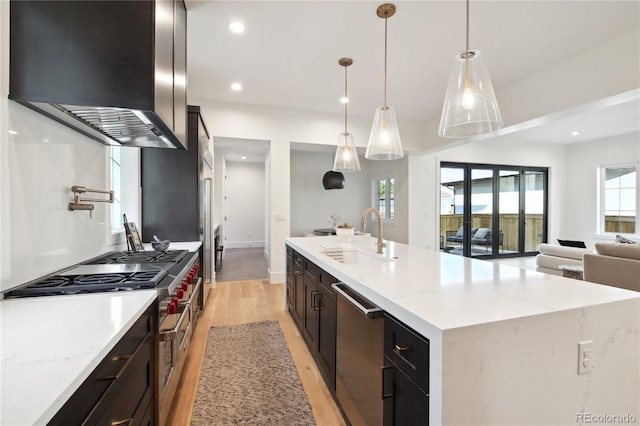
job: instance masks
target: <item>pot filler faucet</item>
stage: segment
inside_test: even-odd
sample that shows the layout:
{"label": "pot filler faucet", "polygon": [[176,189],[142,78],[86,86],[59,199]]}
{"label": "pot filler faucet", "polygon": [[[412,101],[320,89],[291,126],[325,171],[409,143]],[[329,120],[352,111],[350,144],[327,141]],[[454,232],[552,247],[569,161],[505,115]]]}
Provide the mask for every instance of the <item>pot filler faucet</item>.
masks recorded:
{"label": "pot filler faucet", "polygon": [[[114,191],[110,191],[91,189],[81,186],[72,186],[71,190],[74,194],[74,202],[68,204],[68,208],[70,211],[81,210],[88,210],[91,218],[92,216],[92,212],[94,208],[94,204],[83,204],[83,202],[99,202],[114,203]],[[81,197],[81,195],[86,193],[96,193],[107,194],[110,196],[106,199],[86,198]]]}
{"label": "pot filler faucet", "polygon": [[382,219],[379,211],[373,208],[367,208],[364,212],[361,219],[361,229],[364,234],[366,226],[366,219],[369,213],[374,213],[377,218],[378,222],[377,252],[379,254],[383,254],[383,249],[387,245],[383,242],[382,235]]}

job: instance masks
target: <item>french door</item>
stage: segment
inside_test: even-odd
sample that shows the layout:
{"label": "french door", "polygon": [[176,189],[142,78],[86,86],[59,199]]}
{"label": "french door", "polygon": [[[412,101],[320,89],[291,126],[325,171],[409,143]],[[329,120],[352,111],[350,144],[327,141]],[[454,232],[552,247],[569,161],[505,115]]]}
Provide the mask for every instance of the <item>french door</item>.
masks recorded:
{"label": "french door", "polygon": [[547,190],[548,168],[543,168],[462,163],[443,163],[441,164],[440,237],[440,247],[442,251],[469,257],[506,257],[536,254],[538,245],[546,240],[547,220]]}

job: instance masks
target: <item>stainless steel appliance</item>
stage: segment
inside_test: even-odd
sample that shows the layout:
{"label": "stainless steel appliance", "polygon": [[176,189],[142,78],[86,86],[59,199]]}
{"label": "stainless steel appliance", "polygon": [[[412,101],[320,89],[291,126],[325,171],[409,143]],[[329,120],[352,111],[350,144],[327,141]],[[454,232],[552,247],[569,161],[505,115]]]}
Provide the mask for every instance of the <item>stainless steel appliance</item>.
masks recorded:
{"label": "stainless steel appliance", "polygon": [[169,270],[167,275],[161,282],[159,286],[159,356],[158,369],[159,421],[161,425],[165,423],[172,405],[179,380],[183,370],[193,331],[199,317],[203,281],[199,274],[199,258],[197,252],[193,256],[189,256]]}
{"label": "stainless steel appliance", "polygon": [[165,252],[151,251],[127,252],[112,252],[44,277],[32,281],[4,293],[3,298],[16,298],[46,296],[77,295],[100,292],[134,291],[140,289],[156,289],[158,297],[158,354],[156,392],[159,398],[159,424],[164,424],[171,406],[184,364],[192,333],[199,317],[203,281],[200,275],[199,254],[185,250],[170,250]]}
{"label": "stainless steel appliance", "polygon": [[354,425],[367,425],[371,426],[383,424],[383,401],[381,397],[381,368],[383,364],[384,312],[368,300],[342,283],[337,283],[332,285],[337,294],[336,381],[336,397],[350,423]]}
{"label": "stainless steel appliance", "polygon": [[[10,8],[10,78],[9,97],[79,132],[104,144],[143,147],[186,148],[186,25],[187,19],[184,1],[103,1],[11,1]],[[43,25],[43,16],[47,23]]]}

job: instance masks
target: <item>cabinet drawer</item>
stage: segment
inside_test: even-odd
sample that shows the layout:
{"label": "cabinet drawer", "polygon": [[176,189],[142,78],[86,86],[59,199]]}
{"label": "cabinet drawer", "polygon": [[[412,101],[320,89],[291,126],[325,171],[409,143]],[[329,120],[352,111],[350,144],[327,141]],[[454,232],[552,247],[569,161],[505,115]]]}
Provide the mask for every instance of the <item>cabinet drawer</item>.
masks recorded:
{"label": "cabinet drawer", "polygon": [[293,254],[294,250],[291,247],[287,246],[286,247],[286,253],[288,261],[289,259],[293,260]]}
{"label": "cabinet drawer", "polygon": [[317,280],[318,288],[323,292],[325,296],[332,300],[334,302],[336,302],[336,293],[331,286],[333,284],[338,282],[338,280],[330,274],[322,269],[318,268]]}
{"label": "cabinet drawer", "polygon": [[418,385],[425,393],[429,394],[429,344],[428,340],[418,335],[412,330],[389,315],[385,314],[384,321],[384,354],[402,371]]}
{"label": "cabinet drawer", "polygon": [[314,283],[316,283],[317,266],[306,258],[303,258],[303,268],[306,280],[307,279],[308,279]]}
{"label": "cabinet drawer", "polygon": [[156,315],[157,303],[153,303],[147,310],[134,324],[127,333],[116,345],[65,404],[49,423],[49,425],[60,425],[79,424],[83,422],[111,387],[114,378],[120,372],[129,369],[130,365],[126,365],[129,359],[142,344],[147,337],[154,339],[155,333],[155,323],[154,319]]}

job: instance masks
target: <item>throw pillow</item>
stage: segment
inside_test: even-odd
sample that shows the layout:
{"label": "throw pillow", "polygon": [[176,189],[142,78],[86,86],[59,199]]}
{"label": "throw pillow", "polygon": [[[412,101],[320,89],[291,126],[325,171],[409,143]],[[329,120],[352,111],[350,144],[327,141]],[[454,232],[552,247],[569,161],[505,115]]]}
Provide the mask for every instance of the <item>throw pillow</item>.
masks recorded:
{"label": "throw pillow", "polygon": [[639,243],[632,240],[631,240],[620,235],[616,235],[615,243],[632,244],[637,244]]}
{"label": "throw pillow", "polygon": [[485,239],[487,234],[490,230],[487,228],[479,228],[475,233],[472,238],[477,239]]}
{"label": "throw pillow", "polygon": [[602,243],[598,242],[594,244],[597,254],[601,255],[625,258],[630,259],[640,260],[640,244],[622,244]]}
{"label": "throw pillow", "polygon": [[582,241],[566,240],[557,239],[558,243],[562,246],[573,247],[582,248],[586,248],[586,244]]}

